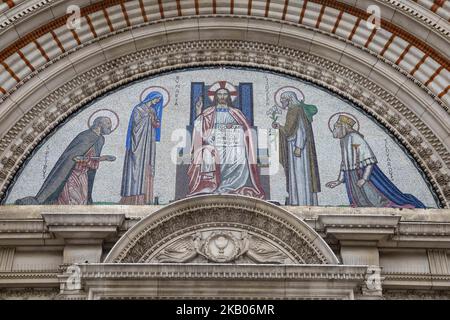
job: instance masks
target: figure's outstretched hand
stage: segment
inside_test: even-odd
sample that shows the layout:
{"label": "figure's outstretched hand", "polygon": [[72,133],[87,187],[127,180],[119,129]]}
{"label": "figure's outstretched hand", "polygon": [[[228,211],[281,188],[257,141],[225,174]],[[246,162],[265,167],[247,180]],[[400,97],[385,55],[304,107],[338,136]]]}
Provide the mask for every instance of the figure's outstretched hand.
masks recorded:
{"label": "figure's outstretched hand", "polygon": [[328,188],[331,188],[332,189],[336,187],[342,183],[341,181],[337,180],[333,181],[331,181],[325,184],[327,185],[324,185]]}
{"label": "figure's outstretched hand", "polygon": [[87,160],[84,156],[76,156],[72,159],[76,162],[79,162]]}
{"label": "figure's outstretched hand", "polygon": [[111,162],[116,160],[116,157],[111,155],[104,155],[100,157],[100,161],[109,161]]}
{"label": "figure's outstretched hand", "polygon": [[297,147],[295,147],[294,152],[294,156],[299,157],[301,157],[301,148]]}

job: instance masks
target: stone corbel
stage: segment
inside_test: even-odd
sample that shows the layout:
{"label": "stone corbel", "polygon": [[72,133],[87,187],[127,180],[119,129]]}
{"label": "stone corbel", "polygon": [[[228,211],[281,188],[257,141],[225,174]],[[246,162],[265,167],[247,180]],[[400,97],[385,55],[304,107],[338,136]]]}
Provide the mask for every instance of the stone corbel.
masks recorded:
{"label": "stone corbel", "polygon": [[65,245],[63,262],[66,264],[91,262],[100,262],[103,251],[103,241],[109,237],[116,235],[125,218],[125,214],[100,214],[85,212],[87,213],[41,213],[48,231],[55,236],[54,237],[63,239]]}
{"label": "stone corbel", "polygon": [[401,216],[393,214],[344,214],[327,214],[319,215],[318,219],[319,227],[323,230],[327,237],[334,237],[339,241],[340,249],[340,257],[343,264],[354,265],[361,265],[380,266],[378,246],[379,242],[385,240],[394,235],[398,228]]}
{"label": "stone corbel", "polygon": [[58,299],[63,300],[86,300],[86,295],[82,287],[82,276],[80,267],[76,264],[74,264],[63,268],[62,274],[58,275],[60,286],[60,294],[58,295]]}
{"label": "stone corbel", "polygon": [[384,277],[381,277],[381,267],[373,265],[368,266],[363,286],[362,287],[362,295],[361,299],[382,299],[382,282],[384,279]]}
{"label": "stone corbel", "polygon": [[377,243],[377,242],[395,234],[395,232],[398,227],[401,217],[400,215],[395,215],[375,214],[371,215],[363,214],[323,214],[318,217],[319,225],[322,227],[326,235],[331,235],[341,242],[349,243],[354,242],[360,245],[364,242],[371,243]]}

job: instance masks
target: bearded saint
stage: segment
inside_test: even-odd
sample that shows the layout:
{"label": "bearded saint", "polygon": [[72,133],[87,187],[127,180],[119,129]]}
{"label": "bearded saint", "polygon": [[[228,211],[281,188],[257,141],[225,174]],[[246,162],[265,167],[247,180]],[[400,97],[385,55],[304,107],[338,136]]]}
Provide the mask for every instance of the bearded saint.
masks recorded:
{"label": "bearded saint", "polygon": [[280,135],[280,161],[285,171],[287,189],[288,193],[288,205],[301,205],[314,206],[318,205],[318,200],[317,193],[320,192],[320,182],[317,157],[312,126],[313,117],[317,112],[317,107],[313,105],[308,105],[298,99],[296,93],[291,91],[287,91],[281,94],[281,103],[283,108],[288,110],[286,116],[286,121],[284,125],[273,123],[272,128],[279,129]]}
{"label": "bearded saint", "polygon": [[230,92],[225,88],[221,88],[215,91],[213,104],[202,112],[202,103],[200,98],[196,106],[198,116],[194,122],[191,156],[192,161],[188,169],[189,183],[189,196],[214,193],[219,194],[239,194],[264,199],[265,195],[260,182],[256,159],[256,153],[250,127],[243,113],[232,105]]}
{"label": "bearded saint", "polygon": [[377,165],[377,160],[372,150],[361,133],[354,129],[356,121],[350,117],[344,115],[340,115],[333,128],[333,137],[340,140],[341,154],[341,169],[338,179],[327,183],[327,188],[334,188],[343,183],[345,184],[350,204],[353,207],[382,207],[405,208],[425,208],[424,204],[411,194],[404,194],[389,180]]}

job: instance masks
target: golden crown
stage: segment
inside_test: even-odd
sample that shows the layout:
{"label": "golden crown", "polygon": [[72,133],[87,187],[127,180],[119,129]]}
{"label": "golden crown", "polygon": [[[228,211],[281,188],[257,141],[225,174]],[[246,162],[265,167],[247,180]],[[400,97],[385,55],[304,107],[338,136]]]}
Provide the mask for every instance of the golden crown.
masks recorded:
{"label": "golden crown", "polygon": [[346,124],[352,127],[355,125],[356,121],[353,119],[347,116],[343,115],[339,115],[337,122],[344,124]]}

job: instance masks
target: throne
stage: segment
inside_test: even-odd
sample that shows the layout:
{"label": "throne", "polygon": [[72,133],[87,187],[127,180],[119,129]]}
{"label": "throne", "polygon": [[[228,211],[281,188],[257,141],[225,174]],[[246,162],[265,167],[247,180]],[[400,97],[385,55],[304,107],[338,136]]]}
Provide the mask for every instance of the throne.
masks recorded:
{"label": "throne", "polygon": [[[267,149],[262,149],[258,148],[258,137],[257,132],[258,128],[254,126],[253,107],[253,83],[239,83],[239,85],[233,85],[226,81],[220,81],[208,86],[203,82],[191,82],[190,112],[190,118],[189,125],[185,128],[192,138],[194,122],[198,115],[196,108],[196,104],[199,98],[203,102],[202,111],[211,105],[211,96],[214,91],[222,87],[228,89],[232,97],[232,106],[242,111],[248,122],[252,130],[252,136],[257,152],[257,160],[258,166],[261,166],[261,155],[267,154]],[[190,156],[191,150],[191,142],[189,138],[185,146],[177,150],[178,156],[178,160],[176,168],[176,187],[175,200],[186,198],[188,193],[189,179],[187,172],[191,160]],[[260,175],[260,179],[262,187],[268,199],[270,198],[270,177],[266,175]]]}

